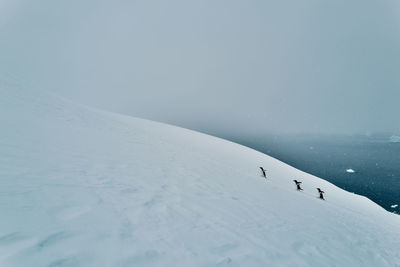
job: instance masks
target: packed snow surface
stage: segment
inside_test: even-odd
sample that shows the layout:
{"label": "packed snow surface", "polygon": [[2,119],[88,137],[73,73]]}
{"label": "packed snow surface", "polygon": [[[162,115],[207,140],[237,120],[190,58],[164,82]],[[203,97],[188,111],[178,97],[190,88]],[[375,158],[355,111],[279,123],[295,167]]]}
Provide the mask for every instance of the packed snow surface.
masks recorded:
{"label": "packed snow surface", "polygon": [[[44,93],[31,92],[3,82],[0,86],[0,120],[1,124],[0,143],[0,266],[233,266],[400,266],[400,217],[386,211],[366,198],[344,191],[325,181],[300,171],[259,152],[227,141],[181,128],[83,107]],[[296,191],[293,179],[301,180],[304,191]],[[326,201],[318,199],[317,186],[325,191]],[[267,179],[261,178],[260,165],[267,169]]]}

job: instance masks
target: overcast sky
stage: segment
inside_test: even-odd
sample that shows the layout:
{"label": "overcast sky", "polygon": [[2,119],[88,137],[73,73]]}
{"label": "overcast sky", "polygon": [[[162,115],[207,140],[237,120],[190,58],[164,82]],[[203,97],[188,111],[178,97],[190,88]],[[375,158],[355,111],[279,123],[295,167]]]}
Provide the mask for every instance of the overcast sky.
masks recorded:
{"label": "overcast sky", "polygon": [[29,88],[45,88],[83,103],[113,111],[215,133],[228,134],[260,134],[273,132],[340,133],[364,133],[380,131],[400,132],[400,2],[396,0],[307,0],[245,1],[225,0],[193,1],[67,0],[0,0],[0,71],[11,73]]}

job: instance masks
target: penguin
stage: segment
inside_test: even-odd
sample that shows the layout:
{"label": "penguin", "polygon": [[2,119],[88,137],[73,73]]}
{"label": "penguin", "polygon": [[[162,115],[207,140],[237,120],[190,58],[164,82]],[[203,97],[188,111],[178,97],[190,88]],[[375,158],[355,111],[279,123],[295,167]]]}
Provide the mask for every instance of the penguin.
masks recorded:
{"label": "penguin", "polygon": [[296,181],[298,180],[293,180],[295,183],[297,187],[297,190],[300,190],[298,191],[303,190],[300,185],[302,182]]}
{"label": "penguin", "polygon": [[258,167],[261,169],[263,177],[266,178],[267,178],[266,175],[266,173],[263,167]]}
{"label": "penguin", "polygon": [[324,190],[323,192],[320,188],[317,188],[317,189],[319,193],[319,197],[320,199],[325,200],[323,194],[324,194]]}

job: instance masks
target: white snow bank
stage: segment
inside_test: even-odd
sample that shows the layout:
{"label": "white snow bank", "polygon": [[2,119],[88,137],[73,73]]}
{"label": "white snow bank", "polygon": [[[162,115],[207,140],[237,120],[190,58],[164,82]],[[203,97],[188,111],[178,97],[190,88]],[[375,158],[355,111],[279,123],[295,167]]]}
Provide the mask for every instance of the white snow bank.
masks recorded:
{"label": "white snow bank", "polygon": [[[346,192],[323,180],[295,169],[266,155],[236,144],[206,135],[172,126],[86,108],[52,97],[2,85],[0,89],[0,213],[0,266],[274,266],[400,266],[400,217],[386,211],[366,198]],[[260,179],[259,165],[267,170],[269,180]],[[325,191],[326,202],[318,199],[317,186]],[[304,191],[296,191],[293,179],[301,180]]]}

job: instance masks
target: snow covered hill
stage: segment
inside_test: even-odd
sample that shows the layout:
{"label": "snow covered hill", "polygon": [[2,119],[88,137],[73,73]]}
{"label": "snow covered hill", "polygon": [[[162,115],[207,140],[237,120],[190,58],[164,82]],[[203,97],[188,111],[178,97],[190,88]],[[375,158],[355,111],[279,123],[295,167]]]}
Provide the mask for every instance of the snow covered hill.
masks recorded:
{"label": "snow covered hill", "polygon": [[[20,88],[2,81],[0,88],[0,266],[255,266],[400,266],[400,216],[389,213],[366,198],[344,191],[325,181],[300,171],[254,150],[220,139],[177,127],[83,107],[57,97]],[[325,191],[326,202],[318,199],[317,186]],[[301,180],[304,191],[296,191],[293,179]],[[261,177],[259,165],[267,170],[267,181]]]}

